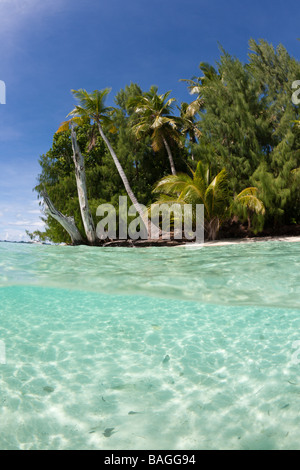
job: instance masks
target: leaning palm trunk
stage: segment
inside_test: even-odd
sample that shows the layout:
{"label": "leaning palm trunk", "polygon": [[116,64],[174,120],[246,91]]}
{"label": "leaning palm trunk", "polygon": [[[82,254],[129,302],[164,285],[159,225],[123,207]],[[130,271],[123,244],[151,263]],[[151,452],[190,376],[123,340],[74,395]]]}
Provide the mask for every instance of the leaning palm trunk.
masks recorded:
{"label": "leaning palm trunk", "polygon": [[172,174],[175,175],[177,174],[176,171],[172,154],[170,147],[164,136],[163,139],[163,140],[165,147],[166,148],[169,160]]}
{"label": "leaning palm trunk", "polygon": [[253,215],[253,213],[249,208],[247,212],[248,227],[248,231],[252,230],[251,229],[251,218]]}
{"label": "leaning palm trunk", "polygon": [[94,224],[90,210],[87,196],[86,177],[85,170],[84,159],[79,148],[76,136],[76,133],[72,125],[71,130],[71,138],[73,151],[73,155],[72,157],[74,162],[79,202],[83,224],[88,242],[93,245],[96,241],[96,233]]}
{"label": "leaning palm trunk", "polygon": [[143,210],[141,206],[138,202],[131,188],[125,173],[119,160],[112,147],[101,126],[98,121],[98,126],[99,132],[107,147],[112,157],[121,178],[127,193],[131,201],[148,231],[148,235],[150,239],[152,233],[157,233],[157,227],[152,224],[152,222],[149,223],[147,213]]}
{"label": "leaning palm trunk", "polygon": [[55,207],[50,198],[46,190],[41,191],[41,196],[43,197],[46,207],[45,212],[47,213],[61,224],[63,228],[67,231],[70,236],[73,245],[78,245],[83,243],[82,237],[76,225],[73,217],[68,217],[64,215],[59,211]]}

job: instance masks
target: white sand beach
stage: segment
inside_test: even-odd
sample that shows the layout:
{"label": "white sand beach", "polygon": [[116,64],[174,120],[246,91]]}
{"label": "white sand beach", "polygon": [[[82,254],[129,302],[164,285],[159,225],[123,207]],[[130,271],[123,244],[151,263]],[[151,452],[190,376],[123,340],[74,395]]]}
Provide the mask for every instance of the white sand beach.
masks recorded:
{"label": "white sand beach", "polygon": [[175,248],[185,246],[183,247],[195,248],[199,247],[224,246],[238,244],[243,244],[263,242],[275,241],[286,242],[300,242],[300,236],[290,236],[292,237],[284,236],[280,236],[276,237],[258,237],[239,239],[227,239],[211,241],[208,241],[203,244],[188,243],[184,245],[179,245]]}

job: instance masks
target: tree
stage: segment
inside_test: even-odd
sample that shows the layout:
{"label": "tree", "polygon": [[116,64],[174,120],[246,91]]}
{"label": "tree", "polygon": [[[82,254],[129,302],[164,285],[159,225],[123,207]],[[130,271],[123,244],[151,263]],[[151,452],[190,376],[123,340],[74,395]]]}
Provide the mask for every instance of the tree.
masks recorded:
{"label": "tree", "polygon": [[172,109],[172,104],[175,100],[175,98],[169,98],[171,91],[161,95],[158,95],[158,88],[155,86],[151,86],[150,91],[129,100],[128,106],[134,108],[137,116],[137,122],[133,127],[133,131],[138,139],[143,134],[151,133],[152,147],[155,152],[159,151],[164,146],[167,152],[172,174],[176,176],[176,171],[173,157],[170,146],[170,142],[175,142],[180,145],[180,141],[179,134],[177,130],[177,120],[171,115]]}
{"label": "tree", "polygon": [[[73,158],[73,153],[70,128],[54,135],[52,147],[46,154],[41,156],[39,161],[41,170],[35,190],[39,198],[45,200],[42,193],[46,190],[52,203],[56,210],[73,218],[82,238],[82,243],[87,243],[86,236],[80,209]],[[106,155],[105,145],[98,135],[94,147],[90,150],[90,137],[92,129],[89,123],[77,127],[77,141],[81,151],[85,156],[85,168],[87,184],[87,195],[94,224],[96,224],[96,209],[100,203],[111,201],[113,194],[118,193],[119,187],[114,176],[115,169],[110,156]],[[35,234],[42,240],[50,240],[54,242],[62,242],[71,243],[72,239],[60,223],[47,212],[42,219],[45,223],[46,227],[44,232]]]}
{"label": "tree", "polygon": [[[203,102],[199,120],[196,124],[202,134],[198,145],[193,145],[193,154],[196,161],[200,159],[208,161],[213,168],[225,168],[228,174],[230,186],[234,193],[238,193],[247,186],[257,187],[267,210],[266,222],[269,224],[288,223],[296,217],[300,223],[300,213],[299,200],[291,180],[291,171],[300,166],[300,131],[293,121],[299,120],[299,108],[292,103],[292,84],[296,78],[300,76],[300,63],[290,56],[281,44],[276,48],[262,40],[258,42],[251,39],[249,61],[245,65],[222,49],[220,59],[215,67],[201,63],[200,68],[204,75],[187,81],[190,91],[196,93]],[[210,147],[214,152],[207,152]]]}
{"label": "tree", "polygon": [[264,40],[258,42],[250,40],[251,51],[249,55],[250,62],[248,68],[249,72],[260,86],[260,100],[263,104],[266,127],[266,142],[264,155],[250,181],[260,189],[265,204],[268,209],[268,215],[272,217],[276,225],[283,222],[289,223],[297,217],[300,222],[300,212],[298,192],[291,177],[291,172],[300,166],[300,135],[299,128],[292,122],[299,119],[299,108],[293,104],[291,97],[292,91],[292,84],[296,78],[300,76],[300,63],[289,55],[285,48],[281,44],[275,48]]}
{"label": "tree", "polygon": [[[81,119],[79,120],[75,118],[69,120],[62,123],[57,132],[62,132],[68,129],[70,124],[71,130],[71,138],[73,153],[72,157],[75,167],[75,172],[79,203],[83,224],[85,231],[86,237],[90,245],[94,245],[96,241],[96,234],[95,227],[88,202],[86,181],[85,162],[82,154],[79,147],[75,130],[75,125],[77,124],[82,125],[83,123]],[[49,212],[52,214],[52,211]]]}
{"label": "tree", "polygon": [[230,215],[234,210],[242,208],[247,210],[249,222],[252,213],[264,215],[265,211],[264,205],[257,195],[257,188],[246,188],[232,200],[230,196],[228,176],[224,168],[213,178],[209,165],[199,161],[197,165],[196,171],[191,170],[192,176],[186,174],[170,175],[161,179],[155,187],[154,192],[162,195],[156,204],[159,204],[167,202],[171,203],[178,202],[176,203],[203,204],[204,208],[205,229],[209,240],[215,240],[221,225]]}
{"label": "tree", "polygon": [[95,122],[98,128],[101,137],[105,143],[110,153],[121,178],[127,193],[132,203],[141,217],[141,219],[149,231],[148,222],[148,218],[140,204],[138,202],[131,188],[126,175],[120,162],[114,150],[103,129],[104,126],[112,127],[112,123],[110,118],[110,114],[113,108],[105,106],[105,100],[111,89],[107,88],[100,91],[96,90],[89,94],[85,89],[76,90],[72,90],[72,92],[79,104],[69,113],[70,116],[75,117],[88,118]]}
{"label": "tree", "polygon": [[209,166],[199,161],[197,165],[196,171],[191,170],[192,176],[182,173],[175,175],[170,175],[163,178],[158,182],[154,190],[155,193],[159,193],[168,197],[163,196],[156,202],[159,204],[165,202],[172,202],[194,204],[204,204],[205,229],[209,240],[215,239],[222,222],[227,216],[229,201],[228,180],[226,172],[223,168],[215,177],[212,177]]}
{"label": "tree", "polygon": [[[180,117],[179,121],[181,126],[181,134],[186,138],[184,139],[189,139],[189,143],[193,149],[193,145],[197,143],[197,139],[201,138],[201,132],[196,124],[196,117],[200,109],[200,101],[196,100],[190,104],[182,102],[180,108],[178,108],[180,112]],[[192,150],[191,157],[194,162],[194,156]]]}
{"label": "tree", "polygon": [[262,113],[263,107],[259,102],[259,87],[249,74],[241,62],[223,51],[217,70],[207,64],[200,63],[200,67],[204,74],[199,80],[198,90],[205,105],[200,113],[200,119],[198,126],[206,143],[212,146],[218,156],[218,164],[220,168],[225,168],[228,174],[230,185],[233,191],[238,192],[249,183],[249,177],[255,171],[260,157],[263,153],[259,140],[260,130],[264,123]]}
{"label": "tree", "polygon": [[[153,87],[145,94],[137,84],[131,84],[115,96],[115,109],[104,106],[109,89],[88,93],[84,90],[74,91],[74,95],[80,102],[71,115],[85,117],[85,124],[76,127],[76,136],[72,138],[69,123],[66,130],[54,136],[52,148],[40,159],[41,169],[36,190],[41,197],[44,185],[55,208],[61,213],[73,218],[83,239],[87,238],[84,217],[78,206],[85,207],[84,200],[88,200],[94,226],[96,207],[103,202],[109,202],[115,205],[119,194],[126,191],[137,209],[141,203],[148,206],[153,200],[152,188],[157,181],[170,173],[175,177],[187,172],[188,164],[196,174],[198,161],[209,168],[210,176],[208,187],[213,177],[225,169],[229,195],[236,194],[234,212],[256,229],[260,220],[264,220],[269,229],[280,224],[300,223],[300,198],[299,194],[300,176],[300,109],[292,98],[293,84],[300,76],[300,63],[288,54],[282,45],[275,47],[265,41],[251,41],[248,63],[243,63],[222,49],[220,58],[216,64],[200,63],[201,75],[185,81],[193,97],[192,103],[182,103],[178,117],[173,114],[174,98],[170,98],[170,91],[159,96],[157,87]],[[70,241],[69,235],[53,217],[46,215],[46,231],[42,235],[54,241]],[[74,153],[79,158],[79,152],[84,158],[86,181],[86,197],[80,201],[74,169]],[[223,219],[222,215],[214,221],[216,232]],[[169,198],[177,199],[181,192],[173,193]],[[226,204],[226,214],[230,212],[230,203]],[[74,152],[77,140],[79,151]],[[207,216],[209,221],[209,207],[208,203]]]}
{"label": "tree", "polygon": [[245,211],[248,221],[248,232],[251,228],[251,219],[254,214],[265,216],[265,208],[263,203],[258,197],[258,189],[255,187],[250,187],[245,189],[235,196],[232,205],[232,211],[235,212]]}
{"label": "tree", "polygon": [[[71,239],[73,245],[82,244],[84,241],[76,225],[73,217],[68,217],[64,215],[59,211],[56,208],[52,202],[46,190],[41,191],[41,196],[43,197],[44,201],[46,207],[45,212],[49,214],[53,218],[58,221],[61,226],[67,231]],[[28,233],[29,236],[32,235]]]}
{"label": "tree", "polygon": [[136,116],[133,108],[128,106],[128,101],[134,97],[142,95],[142,91],[137,84],[132,83],[121,90],[115,95],[115,111],[112,117],[114,125],[118,132],[111,134],[110,140],[128,178],[132,183],[133,190],[137,198],[142,204],[146,205],[150,204],[153,197],[152,192],[153,186],[157,180],[169,171],[165,156],[162,152],[155,155],[151,145],[151,140],[149,135],[144,134],[140,139],[136,139],[132,131],[132,128],[136,120]]}

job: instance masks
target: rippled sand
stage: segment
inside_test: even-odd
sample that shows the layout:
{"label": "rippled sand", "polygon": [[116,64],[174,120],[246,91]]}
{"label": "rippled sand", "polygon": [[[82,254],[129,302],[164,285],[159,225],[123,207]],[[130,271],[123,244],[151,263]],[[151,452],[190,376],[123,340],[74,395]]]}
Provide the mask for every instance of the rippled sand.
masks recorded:
{"label": "rippled sand", "polygon": [[[125,256],[115,254],[98,256],[89,262],[93,275],[91,290],[83,289],[88,283],[88,261],[85,250],[64,248],[71,254],[53,267],[54,253],[59,261],[61,247],[25,247],[22,252],[11,254],[12,263],[1,267],[0,338],[6,345],[6,364],[0,364],[0,449],[299,449],[300,371],[294,342],[300,340],[299,275],[298,263],[299,253],[288,248],[265,244],[251,248],[247,245],[243,254],[238,247],[210,249],[210,257],[202,251],[178,253],[172,260],[164,251],[149,258],[149,250],[132,250]],[[108,279],[123,292],[127,286],[127,295],[102,294]],[[61,287],[45,287],[48,272],[49,284],[54,283],[55,268]],[[69,283],[73,280],[73,289],[67,289],[62,280],[62,273],[70,275],[65,280]],[[153,283],[160,285],[162,295],[153,296]],[[149,288],[149,296],[143,286],[138,296],[138,277],[143,273],[140,283]],[[180,300],[179,295],[188,296],[194,289],[192,301]],[[84,259],[84,275],[75,265]],[[136,268],[125,277],[126,264]],[[16,272],[19,285],[11,285],[13,276]],[[226,306],[222,301],[225,288],[228,296]],[[27,275],[22,269],[26,264],[31,267]],[[2,261],[10,256],[2,251]],[[114,278],[112,269],[119,265]],[[210,294],[210,302],[202,301]]]}

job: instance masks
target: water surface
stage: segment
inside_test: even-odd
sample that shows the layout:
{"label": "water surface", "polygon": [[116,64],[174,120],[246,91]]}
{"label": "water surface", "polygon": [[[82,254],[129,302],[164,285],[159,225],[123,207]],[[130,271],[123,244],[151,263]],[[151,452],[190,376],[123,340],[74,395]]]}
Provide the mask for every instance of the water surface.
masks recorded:
{"label": "water surface", "polygon": [[263,243],[194,249],[181,248],[149,248],[145,249],[69,247],[0,243],[0,338],[6,345],[6,364],[0,364],[0,449],[299,449],[300,371],[294,342],[300,340],[300,243],[263,242]]}

